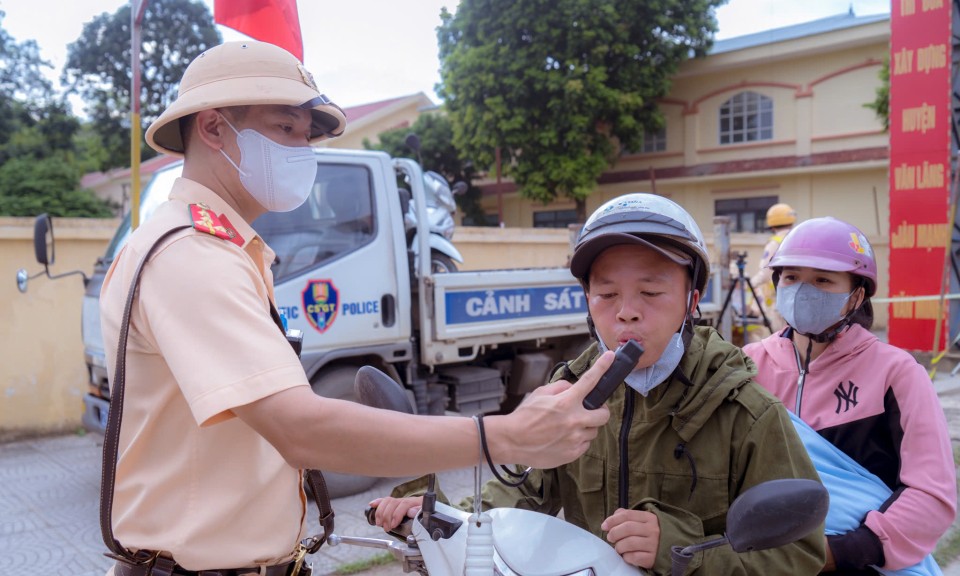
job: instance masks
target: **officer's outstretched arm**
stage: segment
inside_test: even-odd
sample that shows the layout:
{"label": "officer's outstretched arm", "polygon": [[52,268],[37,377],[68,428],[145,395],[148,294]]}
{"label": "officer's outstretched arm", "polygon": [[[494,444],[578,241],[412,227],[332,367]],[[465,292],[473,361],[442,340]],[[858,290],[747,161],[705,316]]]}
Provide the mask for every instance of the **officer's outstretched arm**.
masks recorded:
{"label": "officer's outstretched arm", "polygon": [[[319,397],[307,386],[298,386],[234,409],[236,415],[270,442],[292,467],[381,476],[408,476],[474,465],[479,459],[478,433],[473,419],[453,416],[416,416],[371,408],[350,402]],[[483,418],[489,446],[494,462],[550,468],[572,461],[583,453],[610,416],[605,406],[595,410],[585,410],[581,402],[613,360],[613,353],[606,353],[574,385],[561,381],[545,386],[533,393],[511,414]]]}

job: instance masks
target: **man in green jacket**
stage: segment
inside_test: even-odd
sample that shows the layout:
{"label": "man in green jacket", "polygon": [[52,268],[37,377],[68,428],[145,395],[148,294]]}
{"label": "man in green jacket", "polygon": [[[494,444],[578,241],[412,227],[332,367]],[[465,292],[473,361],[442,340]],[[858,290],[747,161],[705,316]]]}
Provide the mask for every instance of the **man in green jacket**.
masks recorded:
{"label": "man in green jacket", "polygon": [[[524,485],[514,489],[491,480],[482,493],[484,507],[515,507],[556,514],[562,510],[566,520],[610,542],[628,563],[668,575],[671,545],[690,545],[725,533],[727,509],[744,490],[765,481],[784,478],[819,478],[781,403],[754,382],[755,367],[738,348],[723,340],[712,327],[694,327],[693,315],[709,276],[709,260],[702,235],[691,215],[670,200],[652,194],[629,194],[609,201],[592,214],[581,232],[569,267],[584,286],[596,342],[577,358],[558,367],[552,379],[577,380],[603,352],[634,339],[646,350],[637,365],[606,403],[612,416],[583,456],[568,465],[548,470],[533,470]],[[804,538],[781,548],[739,555],[726,546],[698,553],[688,567],[687,574],[817,574],[825,562],[822,526]],[[416,511],[421,499],[408,497],[377,500],[377,523],[388,529]],[[395,495],[410,494],[420,483],[416,481],[394,490]],[[460,506],[469,509],[473,503],[466,499]]]}

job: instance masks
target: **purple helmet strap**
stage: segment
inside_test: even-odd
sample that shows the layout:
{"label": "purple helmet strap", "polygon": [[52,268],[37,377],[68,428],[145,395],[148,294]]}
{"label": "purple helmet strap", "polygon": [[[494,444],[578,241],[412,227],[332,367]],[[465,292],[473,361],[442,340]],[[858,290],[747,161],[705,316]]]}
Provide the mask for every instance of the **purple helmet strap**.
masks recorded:
{"label": "purple helmet strap", "polygon": [[844,317],[835,327],[816,335],[810,335],[804,334],[811,340],[819,343],[832,342],[837,336],[841,332],[851,324],[852,315],[857,311],[854,309],[844,316]]}

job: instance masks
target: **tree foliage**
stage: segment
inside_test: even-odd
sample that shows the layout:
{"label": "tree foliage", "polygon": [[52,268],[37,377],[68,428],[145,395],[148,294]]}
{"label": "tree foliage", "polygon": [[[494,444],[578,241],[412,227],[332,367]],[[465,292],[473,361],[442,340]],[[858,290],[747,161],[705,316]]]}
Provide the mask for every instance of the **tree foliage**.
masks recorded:
{"label": "tree foliage", "polygon": [[[366,138],[363,143],[365,149],[382,150],[395,157],[410,157],[420,160],[424,170],[432,170],[442,175],[451,183],[462,181],[469,185],[465,193],[456,197],[457,205],[470,221],[480,223],[484,222],[484,215],[479,203],[481,190],[472,184],[476,171],[473,163],[463,158],[453,145],[453,128],[448,118],[443,113],[428,113],[420,115],[411,127],[391,129],[378,135],[379,143],[373,144]],[[415,151],[407,145],[406,138],[411,132],[419,136],[421,147],[419,159]]]}
{"label": "tree foliage", "polygon": [[884,131],[889,131],[889,105],[890,83],[890,67],[889,58],[886,58],[878,74],[881,82],[880,86],[876,88],[875,97],[874,101],[866,104],[864,106],[873,110],[877,118],[883,125]]}
{"label": "tree foliage", "polygon": [[[79,187],[80,178],[89,164],[78,157],[75,138],[80,130],[80,122],[71,112],[66,100],[53,92],[51,83],[43,74],[43,69],[51,66],[41,59],[35,41],[18,42],[0,27],[0,148],[0,216],[32,216],[44,212],[57,216],[111,216],[111,210],[107,203]],[[4,14],[0,10],[0,22]]]}
{"label": "tree foliage", "polygon": [[[0,97],[3,101],[16,100],[21,102],[38,101],[45,101],[51,98],[53,94],[51,82],[44,76],[43,69],[53,66],[40,58],[38,44],[33,40],[18,42],[5,30],[0,27]],[[6,14],[0,9],[0,23]]]}
{"label": "tree foliage", "polygon": [[78,187],[81,176],[78,163],[70,158],[68,153],[62,151],[40,159],[21,157],[11,159],[0,166],[0,214],[14,216],[34,216],[44,212],[54,216],[87,217],[111,217],[113,213],[109,205],[88,191]]}
{"label": "tree foliage", "polygon": [[671,77],[685,58],[706,53],[717,27],[713,9],[724,1],[720,0],[461,0],[454,16],[444,9],[438,30],[442,84],[438,87],[451,117],[456,147],[483,167],[492,167],[496,147],[502,148],[503,173],[513,178],[523,197],[548,202],[561,195],[575,199],[582,219],[585,199],[594,189],[601,174],[614,163],[620,148],[638,149],[645,131],[654,131],[663,123],[656,104],[669,90]]}
{"label": "tree foliage", "polygon": [[[106,164],[101,169],[129,165],[131,66],[131,5],[127,2],[113,14],[103,13],[85,25],[80,37],[68,47],[68,58],[62,74],[62,82],[69,91],[80,95],[88,105],[86,112],[108,152]],[[221,43],[222,39],[214,24],[213,18],[206,5],[198,0],[149,0],[142,20],[141,77],[140,95],[142,125],[147,126],[175,99],[180,79],[191,60],[207,48]],[[156,154],[145,144],[142,148],[144,160]]]}

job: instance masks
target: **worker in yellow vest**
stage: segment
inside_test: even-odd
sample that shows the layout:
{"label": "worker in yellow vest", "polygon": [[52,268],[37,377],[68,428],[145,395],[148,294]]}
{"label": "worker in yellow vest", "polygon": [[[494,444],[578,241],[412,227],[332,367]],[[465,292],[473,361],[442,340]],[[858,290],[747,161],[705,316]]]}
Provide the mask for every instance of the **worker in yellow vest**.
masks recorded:
{"label": "worker in yellow vest", "polygon": [[[797,213],[791,206],[785,203],[777,203],[770,207],[766,214],[766,225],[773,233],[765,246],[758,270],[751,278],[751,282],[774,332],[778,332],[786,326],[786,322],[776,309],[776,291],[772,279],[772,270],[768,268],[768,264],[775,254],[784,238],[793,228],[797,220]],[[747,327],[746,342],[757,342],[769,334],[766,328],[761,322]],[[755,300],[751,300],[748,311],[751,316],[761,317],[760,311]]]}

